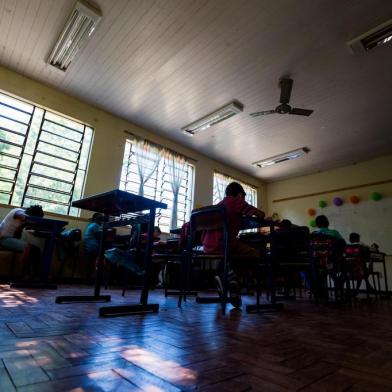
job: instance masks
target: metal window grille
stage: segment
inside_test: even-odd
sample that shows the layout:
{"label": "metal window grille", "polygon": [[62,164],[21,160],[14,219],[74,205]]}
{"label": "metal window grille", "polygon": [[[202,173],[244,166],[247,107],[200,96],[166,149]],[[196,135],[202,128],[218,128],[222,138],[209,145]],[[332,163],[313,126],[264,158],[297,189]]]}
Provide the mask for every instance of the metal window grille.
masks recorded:
{"label": "metal window grille", "polygon": [[27,206],[31,204],[39,204],[43,206],[44,210],[69,215],[77,216],[80,212],[71,206],[71,202],[81,197],[83,189],[92,139],[93,129],[88,126],[4,94],[0,93],[0,202],[20,206]]}
{"label": "metal window grille", "polygon": [[[168,204],[168,208],[165,210],[158,209],[156,223],[163,232],[169,232],[170,228],[171,214],[173,206],[173,194],[171,186],[171,175],[166,153],[165,154],[154,173],[144,185],[144,196]],[[188,162],[185,163],[185,171],[178,196],[177,225],[179,228],[189,218],[192,207],[194,176],[194,166]],[[140,182],[134,150],[134,145],[131,140],[126,140],[120,184],[120,189],[133,193],[138,194]]]}
{"label": "metal window grille", "polygon": [[229,176],[223,174],[218,172],[214,172],[213,191],[213,204],[217,204],[223,199],[226,186],[233,181],[237,182],[242,185],[246,193],[246,201],[253,206],[257,206],[257,189],[248,184],[242,182]]}

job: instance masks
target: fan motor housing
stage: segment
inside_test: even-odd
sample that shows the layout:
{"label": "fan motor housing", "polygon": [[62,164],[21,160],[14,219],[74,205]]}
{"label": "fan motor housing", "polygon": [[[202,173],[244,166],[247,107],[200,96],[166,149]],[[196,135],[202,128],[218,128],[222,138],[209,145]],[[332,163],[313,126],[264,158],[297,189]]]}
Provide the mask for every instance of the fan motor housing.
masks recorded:
{"label": "fan motor housing", "polygon": [[291,110],[291,106],[286,104],[282,104],[278,106],[277,105],[276,109],[275,109],[277,113],[282,114],[286,114],[290,112]]}

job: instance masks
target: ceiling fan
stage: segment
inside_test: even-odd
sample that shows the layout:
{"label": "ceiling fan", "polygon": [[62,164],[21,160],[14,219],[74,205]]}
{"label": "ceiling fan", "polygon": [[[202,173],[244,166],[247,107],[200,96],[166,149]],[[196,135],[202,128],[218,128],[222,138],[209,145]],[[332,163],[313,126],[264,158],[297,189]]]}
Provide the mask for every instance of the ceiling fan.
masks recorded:
{"label": "ceiling fan", "polygon": [[279,86],[281,89],[280,102],[281,104],[277,106],[274,110],[268,110],[251,113],[250,116],[255,117],[262,115],[275,114],[275,113],[282,114],[292,114],[296,115],[309,116],[312,114],[313,110],[304,109],[296,108],[292,108],[289,104],[293,83],[293,80],[289,78],[282,78],[279,82]]}

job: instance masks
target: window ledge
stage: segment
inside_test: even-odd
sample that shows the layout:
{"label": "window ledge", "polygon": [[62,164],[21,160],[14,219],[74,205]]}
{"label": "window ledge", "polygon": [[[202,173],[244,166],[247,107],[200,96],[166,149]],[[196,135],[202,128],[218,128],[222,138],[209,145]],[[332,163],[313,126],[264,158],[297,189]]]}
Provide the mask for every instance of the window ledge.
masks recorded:
{"label": "window ledge", "polygon": [[[81,221],[85,222],[89,222],[90,220],[87,218],[80,217],[67,215],[57,213],[49,212],[44,211],[45,215],[46,216],[51,217],[64,219]],[[6,204],[0,203],[0,207],[3,208],[13,209],[14,208],[23,208],[23,207]]]}

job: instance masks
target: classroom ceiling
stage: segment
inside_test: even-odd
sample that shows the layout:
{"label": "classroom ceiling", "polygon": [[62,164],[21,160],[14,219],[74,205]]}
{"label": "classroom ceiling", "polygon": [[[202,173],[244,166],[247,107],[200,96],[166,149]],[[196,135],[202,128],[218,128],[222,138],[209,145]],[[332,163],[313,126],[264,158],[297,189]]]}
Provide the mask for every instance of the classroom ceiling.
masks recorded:
{"label": "classroom ceiling", "polygon": [[[392,152],[392,117],[391,113],[392,71],[392,44],[384,45],[362,56],[353,56],[346,43],[351,39],[392,18],[392,0],[275,0],[92,0],[102,10],[103,19],[92,38],[65,74],[48,66],[46,60],[74,4],[75,0],[0,0],[0,64],[41,81],[229,165],[266,181],[274,181],[345,165]],[[222,106],[236,98],[245,105],[244,112],[219,124],[192,138],[181,133],[180,128]],[[275,114],[251,119],[249,112],[275,108],[279,99],[278,78],[289,74],[294,80],[291,102],[292,106],[313,109],[311,117]],[[251,166],[252,162],[304,146],[311,150],[306,157],[261,169]]]}

